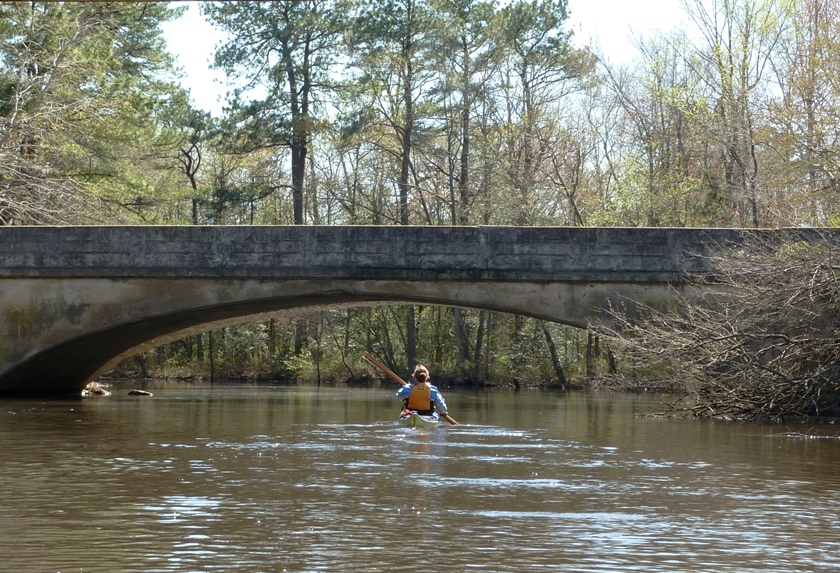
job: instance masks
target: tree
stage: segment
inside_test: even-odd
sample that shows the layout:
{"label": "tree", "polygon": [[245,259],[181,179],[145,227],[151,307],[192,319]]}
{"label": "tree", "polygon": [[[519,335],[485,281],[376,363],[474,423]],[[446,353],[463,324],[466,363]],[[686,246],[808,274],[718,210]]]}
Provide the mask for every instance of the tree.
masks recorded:
{"label": "tree", "polygon": [[727,208],[721,207],[718,178],[719,159],[717,149],[710,150],[705,136],[709,125],[702,113],[706,100],[694,66],[686,63],[686,53],[691,51],[684,37],[678,34],[669,36],[657,36],[637,41],[641,56],[634,69],[619,69],[605,65],[607,86],[620,106],[623,120],[629,128],[625,133],[627,146],[622,158],[621,203],[621,220],[623,224],[647,226],[690,226],[728,224]]}
{"label": "tree", "polygon": [[540,132],[549,111],[566,96],[580,88],[579,80],[586,74],[593,62],[586,53],[573,48],[569,40],[570,34],[561,28],[568,16],[566,0],[518,0],[503,7],[494,23],[494,35],[498,48],[497,54],[500,59],[502,109],[503,117],[499,118],[506,147],[504,155],[510,158],[505,164],[506,174],[513,192],[510,198],[516,203],[515,225],[535,225],[537,214],[533,208],[546,150]]}
{"label": "tree", "polygon": [[725,191],[736,213],[738,223],[757,227],[763,222],[760,210],[760,177],[759,148],[762,142],[757,130],[760,123],[758,101],[767,87],[766,76],[784,29],[784,13],[777,0],[715,0],[709,4],[701,0],[686,0],[687,10],[701,37],[687,62],[706,85],[708,102],[703,112],[707,138],[717,146],[721,155]]}
{"label": "tree", "polygon": [[172,142],[156,117],[154,109],[167,103],[170,94],[180,91],[170,83],[160,80],[161,74],[172,70],[172,61],[165,51],[159,25],[179,13],[163,4],[150,5],[95,3],[6,3],[0,6],[0,31],[6,39],[0,47],[0,199],[0,224],[74,223],[122,220],[136,205],[149,203],[144,191],[155,187],[155,177],[167,171],[157,160],[165,156],[171,161]]}
{"label": "tree", "polygon": [[328,74],[337,50],[340,19],[331,0],[286,0],[278,2],[206,3],[203,9],[212,22],[227,32],[229,38],[215,53],[215,65],[240,82],[232,100],[230,117],[232,133],[241,149],[252,150],[280,147],[288,148],[290,152],[292,197],[295,224],[304,224],[304,196],[306,164],[313,133],[318,127],[317,104],[329,81]]}
{"label": "tree", "polygon": [[418,113],[417,104],[428,90],[430,72],[423,56],[428,47],[430,11],[424,0],[376,0],[356,3],[352,25],[346,38],[359,76],[353,81],[361,88],[355,93],[356,105],[361,107],[357,115],[363,120],[356,125],[372,140],[378,140],[377,146],[388,153],[398,164],[396,182],[398,192],[396,220],[401,224],[409,224],[414,174],[413,156],[418,127],[424,119]]}
{"label": "tree", "polygon": [[780,192],[775,196],[774,215],[786,225],[836,225],[840,218],[837,208],[838,178],[840,171],[840,141],[836,128],[840,111],[840,10],[836,2],[821,0],[798,0],[792,5],[790,25],[780,44],[774,67],[778,89],[769,103],[768,118],[771,131],[773,169],[771,178],[776,181]]}
{"label": "tree", "polygon": [[474,0],[431,0],[430,6],[434,14],[432,22],[433,34],[438,40],[439,48],[431,52],[436,68],[437,85],[434,91],[434,103],[442,122],[445,163],[437,164],[433,168],[445,173],[449,199],[449,218],[452,224],[469,224],[470,210],[477,194],[471,185],[472,155],[475,135],[472,122],[477,102],[490,96],[488,87],[493,71],[491,24],[495,11],[492,3]]}

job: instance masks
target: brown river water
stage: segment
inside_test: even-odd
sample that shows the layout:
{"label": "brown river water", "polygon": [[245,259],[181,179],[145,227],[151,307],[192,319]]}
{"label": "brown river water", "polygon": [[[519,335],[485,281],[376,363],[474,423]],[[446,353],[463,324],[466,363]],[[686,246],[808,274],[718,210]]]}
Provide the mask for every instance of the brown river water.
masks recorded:
{"label": "brown river water", "polygon": [[238,386],[200,387],[162,384],[151,388],[155,397],[130,397],[119,387],[111,397],[69,401],[0,401],[0,573],[144,572],[386,572],[426,569],[447,572],[489,571],[800,572],[840,570],[840,427],[826,426],[813,429],[820,437],[795,437],[810,428],[662,419],[639,415],[662,408],[657,397],[492,391],[446,391],[451,414],[463,424],[415,431],[397,426],[398,404],[392,389],[294,388]]}

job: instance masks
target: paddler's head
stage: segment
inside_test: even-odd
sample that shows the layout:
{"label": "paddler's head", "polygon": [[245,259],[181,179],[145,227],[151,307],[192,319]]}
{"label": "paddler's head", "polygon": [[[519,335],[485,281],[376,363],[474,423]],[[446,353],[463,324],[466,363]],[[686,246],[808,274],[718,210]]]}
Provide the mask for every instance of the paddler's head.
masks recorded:
{"label": "paddler's head", "polygon": [[425,366],[421,365],[417,365],[414,370],[413,375],[414,379],[421,383],[426,382],[429,378],[429,374],[428,370]]}

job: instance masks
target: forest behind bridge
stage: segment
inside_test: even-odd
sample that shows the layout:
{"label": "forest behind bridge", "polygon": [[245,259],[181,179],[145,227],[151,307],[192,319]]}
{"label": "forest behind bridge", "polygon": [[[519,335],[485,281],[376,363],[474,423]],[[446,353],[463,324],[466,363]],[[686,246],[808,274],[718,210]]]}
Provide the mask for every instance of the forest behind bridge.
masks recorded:
{"label": "forest behind bridge", "polygon": [[[161,25],[177,17],[183,5],[151,2],[5,2],[0,8],[0,225],[167,224],[177,225],[328,224],[663,226],[761,227],[837,225],[839,212],[837,174],[840,157],[840,5],[830,0],[684,0],[685,17],[679,29],[637,38],[640,56],[628,65],[609,64],[592,48],[575,48],[566,24],[569,14],[564,0],[514,0],[502,3],[473,0],[290,0],[285,1],[201,3],[204,16],[228,36],[210,57],[231,83],[223,114],[215,118],[193,107],[162,35]],[[149,375],[298,375],[314,380],[342,380],[359,374],[358,348],[370,348],[404,372],[417,361],[428,362],[439,376],[486,382],[576,386],[621,366],[610,345],[593,334],[535,320],[474,310],[403,306],[344,310],[277,319],[202,335],[145,354],[124,370]]]}

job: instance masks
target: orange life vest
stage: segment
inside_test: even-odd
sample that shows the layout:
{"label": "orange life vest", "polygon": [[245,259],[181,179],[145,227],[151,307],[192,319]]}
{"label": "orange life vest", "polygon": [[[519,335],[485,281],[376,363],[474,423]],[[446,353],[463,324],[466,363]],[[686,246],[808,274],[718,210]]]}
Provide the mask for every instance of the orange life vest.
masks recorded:
{"label": "orange life vest", "polygon": [[412,390],[408,398],[407,405],[408,409],[420,411],[430,411],[432,408],[432,402],[430,392],[431,386],[427,383],[418,383],[413,385]]}

